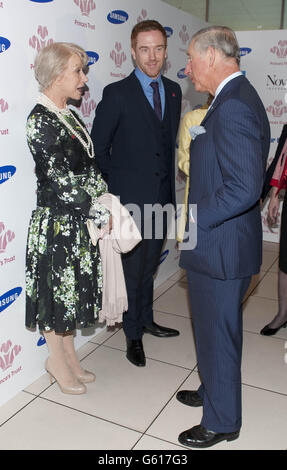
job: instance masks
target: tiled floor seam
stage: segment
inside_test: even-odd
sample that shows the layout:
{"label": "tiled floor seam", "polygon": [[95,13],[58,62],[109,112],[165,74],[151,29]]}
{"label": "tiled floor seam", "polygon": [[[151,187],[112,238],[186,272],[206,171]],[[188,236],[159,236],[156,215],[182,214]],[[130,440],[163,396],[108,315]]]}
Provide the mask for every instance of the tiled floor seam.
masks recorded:
{"label": "tiled floor seam", "polygon": [[244,304],[248,299],[248,298],[252,296],[252,294],[259,285],[263,280],[265,278],[269,271],[268,270],[266,271],[261,271],[261,273],[264,272],[264,273],[263,277],[259,279],[257,283],[255,284],[254,288],[250,292],[246,298],[246,299],[243,300],[242,305],[244,305]]}
{"label": "tiled floor seam", "polygon": [[135,428],[130,427],[108,419],[104,418],[100,416],[89,413],[67,405],[45,397],[39,396],[35,397],[36,398],[43,400],[74,411],[80,414],[103,421],[128,430],[136,432],[143,435],[143,431],[141,431]]}
{"label": "tiled floor seam", "polygon": [[[179,282],[181,281],[179,280],[171,280],[170,278],[163,282],[165,282],[170,281],[168,280],[174,281],[172,285],[168,286],[160,295],[153,300],[153,303],[158,300],[161,296],[165,294],[170,288],[175,287],[173,286]],[[184,275],[183,276],[184,278]]]}
{"label": "tiled floor seam", "polygon": [[[274,335],[267,337],[266,335],[265,338],[269,338],[270,341],[275,340],[279,341],[277,340],[286,341],[287,343],[287,339],[282,337],[278,337]],[[260,331],[257,332],[243,328],[243,332],[245,333],[249,333],[254,335],[261,336]]]}
{"label": "tiled floor seam", "polygon": [[[140,437],[139,440],[134,444],[134,446],[131,448],[131,450],[137,450],[133,448],[136,446],[145,436],[150,437],[159,441],[159,442],[164,442],[164,443],[167,443],[172,445],[177,445],[180,449],[187,449],[186,447],[182,446],[179,442],[177,443],[165,439],[162,439],[156,436],[154,436],[150,434],[143,434],[143,436]],[[168,451],[164,451],[164,453],[165,455],[168,455]],[[188,450],[191,450],[191,449],[188,449]]]}
{"label": "tiled floor seam", "polygon": [[[153,358],[148,356],[146,356],[146,359],[160,363],[168,365],[182,369],[186,370],[191,371],[195,368],[197,364],[191,368],[190,368],[176,364]],[[106,348],[107,348],[123,352],[125,352],[127,351],[119,348],[120,347],[111,346],[103,344],[102,346]],[[136,367],[135,365],[134,367]]]}
{"label": "tiled floor seam", "polygon": [[[88,342],[96,345],[101,346],[111,339],[114,335],[118,333],[118,330],[119,332],[121,328],[117,328],[117,330],[115,331],[107,338],[102,342],[101,343],[97,343],[95,339],[93,340],[95,341],[89,340]],[[93,337],[96,338],[96,337],[97,336]]]}
{"label": "tiled floor seam", "polygon": [[157,312],[170,315],[174,315],[173,316],[182,318],[191,319],[191,313],[189,317],[186,316],[186,315],[174,313],[164,311],[157,308],[153,311]]}
{"label": "tiled floor seam", "polygon": [[[184,383],[188,380],[193,373],[196,372],[196,365],[190,372],[187,377],[184,378],[181,383],[176,390],[167,401],[163,407],[161,409],[156,416],[148,426],[144,432],[143,435],[148,435],[147,432],[155,421],[157,420],[160,415],[163,411],[168,405],[180,389]],[[154,437],[156,436],[151,436]]]}
{"label": "tiled floor seam", "polygon": [[95,348],[80,359],[80,363],[82,361],[95,352],[101,345],[101,344],[96,343],[89,341],[88,342],[84,344],[87,345],[89,343],[96,347]]}
{"label": "tiled floor seam", "polygon": [[10,416],[4,422],[0,424],[0,428],[2,427],[8,422],[12,419],[18,414],[26,408],[33,402],[38,398],[38,395],[36,396],[33,394],[29,392],[22,392],[27,393],[33,396],[34,398],[25,405],[23,406],[18,410]]}
{"label": "tiled floor seam", "polygon": [[255,389],[267,392],[272,393],[283,396],[287,398],[287,394],[273,390],[264,388],[265,387],[260,387],[256,385],[249,384],[244,382],[242,382],[242,387],[243,385],[254,389]]}

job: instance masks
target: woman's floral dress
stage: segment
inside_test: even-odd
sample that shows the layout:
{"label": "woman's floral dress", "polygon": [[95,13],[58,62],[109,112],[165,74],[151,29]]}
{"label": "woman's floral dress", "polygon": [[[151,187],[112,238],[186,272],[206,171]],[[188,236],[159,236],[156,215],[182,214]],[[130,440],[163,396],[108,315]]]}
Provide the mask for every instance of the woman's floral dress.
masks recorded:
{"label": "woman's floral dress", "polygon": [[[97,203],[97,197],[107,191],[107,187],[95,163],[95,158],[91,159],[80,142],[61,122],[56,115],[41,104],[37,104],[29,115],[27,122],[27,141],[36,165],[35,169],[37,178],[37,207],[32,214],[28,235],[26,263],[26,326],[33,329],[38,322],[39,329],[44,331],[55,330],[58,334],[73,331],[77,326],[88,327],[94,324],[101,306],[102,277],[101,264],[98,248],[92,245],[87,229],[86,224],[91,206],[96,204],[98,211],[95,217],[95,223],[104,225],[108,222],[110,214],[104,207]],[[72,117],[68,117],[69,122],[77,131],[81,131]]]}

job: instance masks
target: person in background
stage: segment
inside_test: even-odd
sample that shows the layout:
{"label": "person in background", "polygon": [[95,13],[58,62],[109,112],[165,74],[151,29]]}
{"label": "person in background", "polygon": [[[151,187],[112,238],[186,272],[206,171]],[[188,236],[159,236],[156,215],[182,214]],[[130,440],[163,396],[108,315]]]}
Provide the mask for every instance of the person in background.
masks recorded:
{"label": "person in background", "polygon": [[[162,233],[159,237],[155,233],[155,213],[149,221],[145,220],[145,207],[157,204],[164,206],[175,202],[175,145],[180,116],[182,92],[179,85],[160,74],[167,54],[167,39],[166,32],[162,25],[154,20],[146,20],[135,25],[131,34],[131,53],[136,66],[134,71],[126,78],[104,87],[102,100],[97,107],[91,135],[94,143],[97,163],[108,183],[109,191],[120,197],[121,203],[125,205],[129,204],[139,209],[141,217],[140,227],[143,239],[136,248],[122,258],[128,297],[128,311],[123,314],[123,327],[127,343],[127,359],[133,364],[139,367],[145,366],[146,362],[142,339],[144,332],[161,338],[179,335],[178,330],[155,324],[153,314],[153,277],[157,269],[167,230],[167,221],[163,221]],[[145,236],[146,223],[153,224],[150,237]]]}
{"label": "person in background", "polygon": [[97,198],[108,190],[95,163],[93,144],[85,126],[74,111],[67,107],[68,99],[80,100],[87,80],[86,76],[88,60],[87,54],[81,47],[70,43],[56,42],[40,50],[35,61],[35,75],[41,93],[27,120],[27,142],[34,160],[37,180],[37,206],[33,213],[30,221],[27,244],[26,269],[26,327],[32,329],[38,325],[44,336],[49,350],[49,356],[46,362],[46,369],[51,376],[55,378],[63,393],[74,394],[86,393],[85,383],[95,381],[95,375],[83,369],[77,357],[74,346],[74,332],[78,323],[81,328],[93,326],[101,306],[102,277],[101,264],[98,248],[92,245],[86,226],[86,222],[91,206],[96,207],[95,222],[99,225],[111,224],[110,212],[97,203]]}
{"label": "person in background", "polygon": [[196,91],[212,94],[215,98],[200,126],[200,131],[191,143],[190,156],[190,186],[188,204],[197,206],[197,244],[195,248],[182,250],[179,266],[187,270],[188,285],[201,386],[196,390],[182,390],[177,393],[177,400],[191,407],[203,406],[202,422],[179,434],[179,442],[186,446],[203,448],[212,446],[224,440],[231,441],[239,437],[242,421],[241,389],[242,325],[242,302],[252,275],[259,272],[262,259],[262,231],[260,201],[270,143],[270,127],[264,106],[256,91],[239,69],[240,59],[240,49],[234,32],[229,28],[222,26],[210,26],[199,31],[193,35],[188,51],[188,61],[185,72],[191,79]]}
{"label": "person in background", "polygon": [[279,307],[278,312],[271,322],[264,326],[260,332],[263,336],[271,336],[275,334],[282,328],[287,327],[287,194],[286,190],[287,184],[287,124],[285,124],[282,130],[275,156],[267,172],[263,197],[266,198],[271,186],[271,196],[268,208],[268,218],[270,223],[273,224],[277,222],[279,214],[279,194],[280,190],[285,190],[285,195],[282,209],[280,233],[279,256],[278,291],[278,295]]}
{"label": "person in background", "polygon": [[182,242],[184,238],[184,233],[186,224],[187,214],[187,204],[189,189],[189,177],[190,155],[190,151],[191,135],[190,131],[193,126],[199,126],[206,114],[211,103],[213,99],[213,95],[209,95],[206,103],[201,106],[200,108],[187,112],[184,116],[181,123],[179,133],[178,163],[179,169],[185,174],[186,178],[185,192],[184,199],[184,204],[185,210],[182,209],[178,226],[177,238],[178,242]]}

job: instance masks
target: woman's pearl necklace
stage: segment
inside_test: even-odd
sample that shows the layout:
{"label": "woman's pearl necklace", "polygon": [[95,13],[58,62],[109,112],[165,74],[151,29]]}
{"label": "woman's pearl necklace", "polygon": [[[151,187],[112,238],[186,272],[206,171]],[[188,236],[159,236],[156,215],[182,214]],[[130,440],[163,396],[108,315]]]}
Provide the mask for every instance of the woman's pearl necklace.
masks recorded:
{"label": "woman's pearl necklace", "polygon": [[[41,93],[38,99],[38,103],[44,106],[52,112],[56,114],[58,118],[65,126],[71,133],[73,135],[78,139],[87,152],[89,157],[92,158],[95,156],[94,150],[93,143],[89,134],[67,106],[63,109],[58,108],[46,95]],[[65,118],[65,116],[71,116],[77,124],[81,129],[87,140],[87,143],[81,136]]]}

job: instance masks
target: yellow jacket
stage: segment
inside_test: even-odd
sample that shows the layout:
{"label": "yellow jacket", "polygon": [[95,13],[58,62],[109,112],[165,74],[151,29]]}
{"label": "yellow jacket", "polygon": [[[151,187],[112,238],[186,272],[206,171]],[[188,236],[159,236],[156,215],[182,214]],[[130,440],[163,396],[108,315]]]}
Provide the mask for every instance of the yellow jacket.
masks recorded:
{"label": "yellow jacket", "polygon": [[178,167],[186,176],[185,196],[184,197],[185,211],[182,210],[178,224],[177,241],[182,242],[184,234],[186,222],[187,212],[187,204],[189,189],[189,176],[190,154],[190,146],[191,138],[189,130],[192,126],[200,125],[206,114],[208,109],[208,104],[204,104],[201,108],[190,111],[185,114],[180,125],[179,138],[178,161]]}

